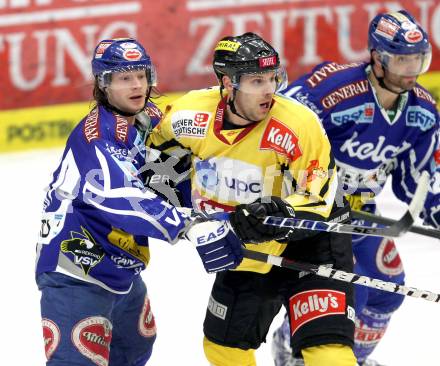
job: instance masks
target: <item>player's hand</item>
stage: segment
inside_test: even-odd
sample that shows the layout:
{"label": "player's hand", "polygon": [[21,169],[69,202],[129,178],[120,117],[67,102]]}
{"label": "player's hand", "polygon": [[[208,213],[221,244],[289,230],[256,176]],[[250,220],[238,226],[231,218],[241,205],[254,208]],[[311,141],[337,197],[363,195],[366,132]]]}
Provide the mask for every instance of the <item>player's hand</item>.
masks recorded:
{"label": "player's hand", "polygon": [[206,222],[197,223],[192,226],[186,234],[187,239],[195,245],[206,271],[212,273],[236,268],[241,262],[243,258],[242,243],[232,230],[228,221],[204,221]]}
{"label": "player's hand", "polygon": [[247,243],[259,243],[274,240],[282,241],[286,239],[293,229],[266,225],[262,223],[266,216],[286,217],[291,218],[295,216],[292,206],[279,197],[273,196],[269,196],[260,198],[252,203],[239,205],[235,207],[235,212],[230,212],[230,221],[233,229],[240,239]]}

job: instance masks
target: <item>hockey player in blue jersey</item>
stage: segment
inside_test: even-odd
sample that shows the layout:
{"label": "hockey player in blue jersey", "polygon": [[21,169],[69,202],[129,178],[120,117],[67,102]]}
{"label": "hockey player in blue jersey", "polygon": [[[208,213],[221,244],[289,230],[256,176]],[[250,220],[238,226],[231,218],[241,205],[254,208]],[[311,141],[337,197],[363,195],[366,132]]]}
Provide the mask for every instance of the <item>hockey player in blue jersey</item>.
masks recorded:
{"label": "hockey player in blue jersey", "polygon": [[55,171],[45,199],[37,251],[36,280],[41,293],[41,312],[47,365],[56,366],[67,365],[144,366],[151,354],[156,332],[155,323],[145,285],[140,274],[149,261],[148,237],[152,237],[174,243],[184,235],[194,243],[207,272],[214,272],[235,268],[242,260],[241,244],[226,221],[214,221],[198,222],[144,186],[146,169],[150,156],[156,155],[145,147],[145,139],[151,124],[156,124],[161,116],[159,109],[149,100],[151,90],[156,84],[156,73],[150,58],[141,44],[132,38],[102,40],[93,53],[92,70],[95,77],[94,94],[96,106],[77,126],[68,138],[61,162]]}
{"label": "hockey player in blue jersey", "polygon": [[[438,173],[434,172],[440,162],[435,160],[438,141],[439,117],[434,100],[428,91],[416,83],[417,76],[428,70],[431,60],[431,47],[426,33],[408,12],[402,11],[378,15],[369,23],[368,46],[371,56],[370,63],[338,64],[334,62],[325,62],[315,67],[312,72],[291,83],[282,93],[304,104],[318,114],[329,137],[341,180],[342,188],[349,199],[352,209],[376,212],[374,198],[382,189],[388,177],[392,177],[392,189],[397,198],[408,203],[411,199],[421,171],[426,169],[432,173],[432,188],[426,201],[423,216],[425,224],[440,228],[440,192],[438,188]],[[355,352],[359,365],[378,365],[368,358],[383,336],[392,315],[404,301],[402,296],[356,286],[356,313]],[[353,236],[353,247],[356,273],[402,284],[404,280],[403,266],[393,240],[384,238]],[[298,354],[292,357],[289,342],[289,325],[286,319],[282,326],[275,331],[272,348],[276,366],[305,365]]]}

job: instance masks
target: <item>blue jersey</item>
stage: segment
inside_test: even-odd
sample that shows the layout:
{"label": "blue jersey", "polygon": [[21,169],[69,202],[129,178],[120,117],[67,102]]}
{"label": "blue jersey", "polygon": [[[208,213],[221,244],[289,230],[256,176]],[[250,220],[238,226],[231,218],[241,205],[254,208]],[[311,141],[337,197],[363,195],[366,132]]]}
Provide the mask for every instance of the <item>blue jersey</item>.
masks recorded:
{"label": "blue jersey", "polygon": [[[187,222],[187,217],[175,208],[151,191],[145,188],[142,174],[148,162],[144,136],[141,129],[129,124],[126,119],[101,106],[95,108],[78,124],[69,137],[60,164],[54,173],[45,198],[41,230],[37,247],[37,274],[54,271],[68,274],[99,285],[113,292],[128,292],[133,280],[147,264],[149,260],[148,236],[171,242],[177,241]],[[162,113],[150,102],[144,110],[153,124],[157,123]]]}
{"label": "blue jersey", "polygon": [[282,93],[304,104],[318,114],[328,135],[341,179],[342,187],[347,194],[357,194],[362,193],[376,195],[381,191],[387,179],[391,174],[393,191],[400,200],[409,203],[417,185],[417,181],[422,170],[428,170],[432,176],[432,185],[430,193],[425,203],[424,217],[429,224],[436,224],[432,216],[440,207],[440,190],[436,188],[436,178],[439,174],[435,160],[435,153],[438,149],[439,117],[434,99],[424,88],[417,84],[412,90],[400,96],[393,117],[379,104],[373,88],[368,78],[370,67],[367,63],[356,63],[343,65],[325,62],[315,67],[312,72],[291,83]]}

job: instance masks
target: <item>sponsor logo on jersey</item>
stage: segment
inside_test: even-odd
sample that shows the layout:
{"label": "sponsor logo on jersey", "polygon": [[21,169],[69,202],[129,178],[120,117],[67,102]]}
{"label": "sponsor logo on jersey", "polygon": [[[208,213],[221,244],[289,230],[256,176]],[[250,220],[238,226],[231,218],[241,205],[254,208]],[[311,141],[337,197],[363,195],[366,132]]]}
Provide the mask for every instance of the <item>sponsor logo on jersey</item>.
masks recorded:
{"label": "sponsor logo on jersey", "polygon": [[364,123],[373,123],[375,107],[374,103],[365,103],[365,104],[351,108],[339,112],[331,113],[331,119],[332,123],[338,126],[342,125],[349,122],[353,122],[357,124]]}
{"label": "sponsor logo on jersey", "polygon": [[214,299],[212,295],[211,295],[209,299],[208,305],[208,309],[210,313],[214,316],[223,320],[225,320],[227,313],[228,308],[227,306],[220,303]]}
{"label": "sponsor logo on jersey", "polygon": [[343,315],[345,314],[346,304],[346,296],[343,292],[327,289],[321,290],[311,290],[301,292],[291,297],[289,301],[289,306],[291,318],[291,333],[292,335],[301,327],[305,324],[316,319],[326,316]]}
{"label": "sponsor logo on jersey", "polygon": [[297,135],[291,129],[281,122],[275,119],[276,118],[271,118],[267,125],[262,137],[260,145],[260,150],[272,150],[279,154],[287,157],[290,161],[294,161],[299,158],[303,154],[299,146],[299,141]]}
{"label": "sponsor logo on jersey", "polygon": [[200,138],[205,137],[208,129],[211,113],[201,112],[189,110],[185,110],[174,113],[171,117],[171,123],[172,129],[176,137],[177,138],[186,136],[187,137]]}
{"label": "sponsor logo on jersey", "polygon": [[434,156],[434,160],[436,164],[436,165],[440,165],[440,148],[436,150],[435,149]]}
{"label": "sponsor logo on jersey", "polygon": [[128,123],[126,119],[121,116],[117,115],[116,118],[115,135],[117,140],[121,141],[125,143],[127,142],[128,130]]}
{"label": "sponsor logo on jersey", "polygon": [[318,108],[318,106],[313,102],[309,99],[309,93],[305,93],[301,92],[302,86],[296,86],[289,89],[283,93],[284,95],[297,101],[306,106],[318,115],[322,113],[322,109]]}
{"label": "sponsor logo on jersey", "polygon": [[78,322],[73,329],[71,338],[75,346],[81,354],[91,360],[96,364],[100,366],[109,366],[109,354],[112,335],[112,324],[107,318],[100,316],[94,316],[92,317],[86,318]]}
{"label": "sponsor logo on jersey", "polygon": [[419,127],[423,131],[427,131],[435,125],[436,120],[436,116],[432,113],[426,109],[420,106],[411,106],[407,108],[406,117],[406,125],[412,127]]}
{"label": "sponsor logo on jersey", "polygon": [[385,18],[381,18],[376,28],[375,33],[381,36],[390,40],[393,40],[395,35],[400,28],[399,25]]}
{"label": "sponsor logo on jersey", "polygon": [[413,90],[418,98],[424,99],[425,100],[434,105],[436,105],[436,102],[430,93],[419,87],[414,87]]}
{"label": "sponsor logo on jersey", "polygon": [[156,333],[156,326],[154,317],[153,313],[151,309],[150,302],[148,297],[146,294],[144,301],[142,312],[141,316],[139,318],[138,329],[140,334],[143,336],[148,338],[154,336]]}
{"label": "sponsor logo on jersey", "polygon": [[348,84],[331,92],[331,93],[322,98],[321,103],[324,107],[324,108],[328,109],[333,107],[342,101],[349,99],[357,95],[360,95],[368,92],[369,86],[368,80],[361,80],[356,82]]}
{"label": "sponsor logo on jersey", "polygon": [[100,137],[99,125],[98,120],[98,108],[95,108],[90,112],[85,121],[84,126],[84,133],[86,140],[90,143],[91,141]]}
{"label": "sponsor logo on jersey", "polygon": [[376,264],[378,269],[383,273],[387,275],[393,276],[400,275],[403,271],[403,265],[396,247],[394,241],[385,238],[382,241],[377,251],[376,256]]}
{"label": "sponsor logo on jersey", "polygon": [[101,261],[105,255],[101,247],[97,245],[91,234],[83,227],[81,227],[82,233],[70,231],[71,239],[63,240],[60,246],[62,252],[72,254],[74,263],[82,268],[85,274],[88,275],[89,271]]}
{"label": "sponsor logo on jersey", "polygon": [[213,158],[205,160],[194,159],[195,177],[195,185],[203,192],[203,196],[207,199],[217,199],[228,202],[229,201],[244,203],[251,203],[261,195],[263,178],[262,175],[262,168],[256,165],[233,159],[220,157],[221,158]]}
{"label": "sponsor logo on jersey", "polygon": [[385,145],[386,137],[384,136],[378,136],[378,141],[369,141],[362,144],[357,138],[359,133],[354,132],[352,136],[344,142],[344,144],[340,147],[340,151],[346,153],[353,158],[357,158],[361,160],[365,160],[369,159],[374,162],[379,163],[384,163],[388,160],[411,148],[411,144],[403,140],[400,146],[389,145]]}
{"label": "sponsor logo on jersey", "polygon": [[49,360],[57,348],[60,342],[61,337],[59,328],[52,320],[45,318],[42,319],[43,334],[45,351],[46,359]]}
{"label": "sponsor logo on jersey", "polygon": [[371,328],[361,323],[355,327],[355,335],[354,337],[357,343],[361,344],[365,347],[374,347],[380,340],[384,335],[387,327],[379,328]]}
{"label": "sponsor logo on jersey", "polygon": [[325,65],[320,68],[313,73],[306,81],[308,85],[312,88],[316,87],[318,85],[334,73],[358,66],[363,63],[358,62],[346,64],[338,64],[333,62]]}
{"label": "sponsor logo on jersey", "polygon": [[145,109],[145,111],[149,117],[154,118],[154,117],[158,118],[162,118],[162,113],[158,107],[154,105],[149,104]]}

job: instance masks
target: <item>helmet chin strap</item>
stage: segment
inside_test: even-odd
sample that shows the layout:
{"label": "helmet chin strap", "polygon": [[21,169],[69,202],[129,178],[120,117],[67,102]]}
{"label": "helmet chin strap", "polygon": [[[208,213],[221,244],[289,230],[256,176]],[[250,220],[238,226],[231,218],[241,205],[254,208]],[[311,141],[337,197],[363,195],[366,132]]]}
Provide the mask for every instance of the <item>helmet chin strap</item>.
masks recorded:
{"label": "helmet chin strap", "polygon": [[242,115],[237,111],[234,102],[235,98],[237,89],[234,88],[233,91],[233,98],[228,98],[228,102],[227,103],[230,108],[231,112],[239,117],[252,123],[256,123],[260,122],[260,120],[256,121]]}
{"label": "helmet chin strap", "polygon": [[[377,79],[380,86],[381,87],[394,94],[399,95],[406,93],[408,91],[403,89],[401,92],[398,92],[392,89],[387,86],[384,80],[384,77],[379,77],[376,73],[374,69],[374,67],[372,67],[372,70],[375,77]],[[385,68],[381,65],[384,74],[385,76]]]}

